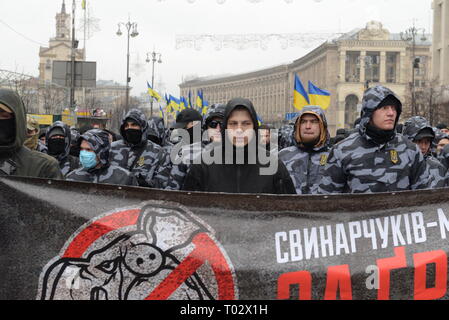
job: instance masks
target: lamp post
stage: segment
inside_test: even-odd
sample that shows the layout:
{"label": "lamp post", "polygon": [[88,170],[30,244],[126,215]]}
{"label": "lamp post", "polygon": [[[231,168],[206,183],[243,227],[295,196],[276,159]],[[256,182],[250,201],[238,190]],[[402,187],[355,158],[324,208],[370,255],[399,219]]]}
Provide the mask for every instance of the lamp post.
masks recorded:
{"label": "lamp post", "polygon": [[71,50],[71,63],[70,71],[71,69],[70,96],[70,109],[75,110],[76,106],[75,105],[75,77],[76,53],[75,51],[77,44],[75,37],[75,15],[76,5],[75,0],[73,0],[72,3],[72,29]]}
{"label": "lamp post", "polygon": [[412,116],[417,115],[415,96],[415,69],[419,69],[419,59],[416,59],[416,40],[419,32],[422,31],[421,41],[426,41],[427,39],[425,35],[425,28],[416,28],[413,22],[413,27],[409,28],[405,32],[401,32],[400,35],[402,40],[407,42],[411,42],[412,48],[412,81],[410,85],[412,98]]}
{"label": "lamp post", "polygon": [[127,30],[127,61],[126,82],[126,99],[125,108],[126,114],[129,110],[129,84],[131,80],[129,76],[130,51],[130,37],[137,37],[139,34],[137,30],[137,23],[128,21],[127,23],[123,23],[123,22],[118,23],[118,27],[117,36],[121,36],[123,34],[121,30],[121,26],[124,26]]}
{"label": "lamp post", "polygon": [[[152,80],[151,85],[153,90],[155,89],[154,86],[154,75],[155,63],[157,62],[161,64],[162,62],[161,55],[162,57],[161,53],[158,53],[154,51],[150,53],[147,53],[147,57],[146,62],[148,63],[152,62]],[[153,99],[151,99],[151,116],[153,116]],[[151,58],[150,56],[151,54]]]}

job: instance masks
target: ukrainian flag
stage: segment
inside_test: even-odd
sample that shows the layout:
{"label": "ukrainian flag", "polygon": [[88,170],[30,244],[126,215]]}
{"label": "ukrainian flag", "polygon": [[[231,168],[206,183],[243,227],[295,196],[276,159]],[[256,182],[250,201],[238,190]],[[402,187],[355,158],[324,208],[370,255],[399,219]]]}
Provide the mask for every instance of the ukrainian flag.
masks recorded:
{"label": "ukrainian flag", "polygon": [[329,108],[331,101],[331,95],[329,91],[321,89],[317,87],[310,81],[309,82],[309,93],[310,101],[311,105],[315,105],[320,107],[324,110],[326,110]]}
{"label": "ukrainian flag", "polygon": [[178,112],[182,111],[180,110],[181,106],[180,107],[181,103],[181,101],[180,100],[176,98],[171,95],[170,96],[170,104],[174,110],[178,111]]}
{"label": "ukrainian flag", "polygon": [[294,96],[294,100],[293,104],[296,109],[301,110],[306,106],[310,105],[310,102],[308,94],[304,88],[297,74],[295,74],[295,81]]}
{"label": "ukrainian flag", "polygon": [[161,106],[159,106],[160,111],[159,112],[159,116],[162,118],[164,118],[164,114],[163,110]]}
{"label": "ukrainian flag", "polygon": [[154,98],[159,102],[161,100],[161,96],[154,90],[153,89],[147,81],[148,91],[149,95]]}
{"label": "ukrainian flag", "polygon": [[199,90],[197,94],[196,106],[197,106],[199,110],[202,110],[203,106],[203,94],[202,90]]}
{"label": "ukrainian flag", "polygon": [[185,109],[189,108],[189,104],[186,99],[185,97],[181,97],[181,99],[180,106],[181,110],[185,110]]}
{"label": "ukrainian flag", "polygon": [[263,122],[262,118],[258,115],[257,116],[258,124],[260,127],[263,123]]}
{"label": "ukrainian flag", "polygon": [[209,107],[209,105],[208,101],[204,100],[204,97],[203,99],[203,103],[202,112],[201,112],[203,116],[207,115]]}

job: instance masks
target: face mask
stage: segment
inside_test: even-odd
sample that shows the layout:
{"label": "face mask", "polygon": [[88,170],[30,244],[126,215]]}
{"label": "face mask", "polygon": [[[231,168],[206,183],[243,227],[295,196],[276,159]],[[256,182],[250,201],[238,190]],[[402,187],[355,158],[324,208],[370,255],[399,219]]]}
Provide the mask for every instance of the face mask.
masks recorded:
{"label": "face mask", "polygon": [[36,150],[38,143],[38,135],[35,135],[27,139],[23,144],[31,150]]}
{"label": "face mask", "polygon": [[16,132],[15,119],[8,119],[4,120],[0,120],[0,145],[6,146],[12,144],[15,140]]}
{"label": "face mask", "polygon": [[129,129],[125,131],[125,140],[129,143],[134,144],[138,144],[141,142],[142,138],[142,131],[140,130],[133,129]]}
{"label": "face mask", "polygon": [[97,159],[96,153],[83,150],[80,152],[80,156],[79,159],[81,164],[83,168],[88,169],[88,170],[93,168],[97,166]]}
{"label": "face mask", "polygon": [[64,153],[65,151],[65,140],[63,139],[50,139],[48,142],[48,151],[49,155],[59,155]]}

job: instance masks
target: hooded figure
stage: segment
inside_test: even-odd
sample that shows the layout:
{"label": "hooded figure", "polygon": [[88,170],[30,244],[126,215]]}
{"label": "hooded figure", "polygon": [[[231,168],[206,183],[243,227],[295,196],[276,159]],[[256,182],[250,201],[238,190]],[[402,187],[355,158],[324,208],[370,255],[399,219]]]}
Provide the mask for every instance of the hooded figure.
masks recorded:
{"label": "hooded figure", "polygon": [[55,121],[49,128],[46,133],[46,145],[48,149],[48,154],[56,159],[59,163],[61,171],[64,177],[69,173],[79,168],[80,164],[78,158],[71,155],[70,154],[71,145],[72,141],[72,134],[69,126],[60,121]]}
{"label": "hooded figure", "polygon": [[111,146],[108,133],[99,129],[93,129],[86,132],[79,138],[80,154],[80,159],[82,167],[68,174],[66,180],[73,181],[97,183],[122,185],[137,186],[137,181],[134,176],[129,171],[117,166],[111,165],[109,161]]}
{"label": "hooded figure", "polygon": [[62,179],[62,175],[56,160],[40,152],[32,151],[23,145],[27,137],[26,122],[27,124],[25,109],[21,99],[15,92],[10,90],[0,89],[0,175],[4,175],[58,179]]}
{"label": "hooded figure", "polygon": [[[222,138],[222,143],[214,148],[213,152],[222,152],[217,158],[218,162],[211,164],[196,164],[192,166],[185,180],[183,190],[193,191],[214,192],[268,194],[296,194],[295,189],[288,172],[276,154],[267,154],[266,150],[259,147],[257,142],[258,138],[257,132],[259,127],[257,114],[251,101],[239,97],[228,102],[223,123]],[[262,164],[263,156],[266,161]]]}
{"label": "hooded figure", "polygon": [[431,182],[430,188],[442,188],[448,185],[449,179],[446,167],[432,155],[432,145],[436,137],[434,130],[425,118],[418,116],[408,119],[405,123],[403,129],[403,136],[419,146],[420,149],[428,166],[432,181]]}
{"label": "hooded figure", "polygon": [[159,188],[164,189],[167,185],[171,167],[169,154],[160,147],[148,139],[148,123],[145,115],[138,109],[132,109],[126,115],[120,128],[120,133],[123,139],[112,143],[110,158],[111,165],[119,166],[133,173],[137,179],[139,186],[153,188]]}
{"label": "hooded figure", "polygon": [[328,126],[324,111],[320,107],[314,106],[308,106],[302,110],[296,121],[295,128],[295,135],[296,145],[282,150],[279,155],[280,159],[282,160],[290,174],[295,186],[297,194],[312,194],[316,193],[321,179],[324,168],[327,163],[329,148],[330,135],[328,131]]}
{"label": "hooded figure", "polygon": [[[184,145],[180,148],[174,150],[175,152],[179,150],[174,158],[175,159],[170,173],[170,178],[166,190],[180,190],[184,184],[185,178],[192,164],[197,162],[201,162],[200,158],[203,152],[209,152],[217,145],[221,143],[221,135],[222,123],[224,116],[226,105],[222,104],[214,104],[209,108],[204,120],[204,124],[202,128],[203,132],[206,132],[201,141],[195,141],[195,139],[191,139],[194,143],[188,145]],[[189,132],[190,138],[196,138],[193,133]],[[196,130],[200,127],[197,125]],[[192,113],[193,117],[196,113]]]}
{"label": "hooded figure", "polygon": [[362,105],[362,114],[358,132],[354,133],[334,147],[330,152],[328,161],[319,188],[319,193],[325,194],[334,193],[366,193],[389,192],[422,189],[428,188],[430,184],[430,176],[428,172],[428,168],[423,156],[417,146],[403,136],[396,133],[395,129],[402,111],[402,104],[395,94],[389,89],[381,86],[377,86],[369,89],[365,92]]}

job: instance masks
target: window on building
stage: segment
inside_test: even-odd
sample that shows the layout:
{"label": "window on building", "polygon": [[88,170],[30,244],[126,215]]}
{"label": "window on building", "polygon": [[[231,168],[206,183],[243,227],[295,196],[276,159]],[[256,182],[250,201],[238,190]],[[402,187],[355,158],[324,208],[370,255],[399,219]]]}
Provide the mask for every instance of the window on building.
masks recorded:
{"label": "window on building", "polygon": [[351,52],[349,50],[346,54],[346,62],[345,81],[348,82],[360,82],[360,66],[359,62],[360,56],[360,52]]}
{"label": "window on building", "polygon": [[386,79],[387,83],[396,83],[397,81],[397,70],[399,53],[395,52],[387,52],[386,57],[386,73],[387,71]]}
{"label": "window on building", "polygon": [[380,52],[368,52],[365,58],[365,78],[367,81],[376,82],[380,82]]}

